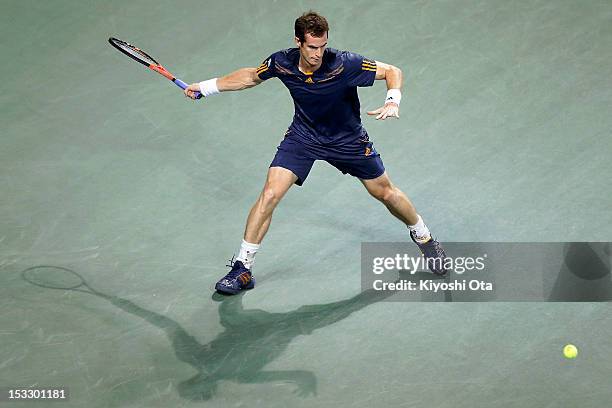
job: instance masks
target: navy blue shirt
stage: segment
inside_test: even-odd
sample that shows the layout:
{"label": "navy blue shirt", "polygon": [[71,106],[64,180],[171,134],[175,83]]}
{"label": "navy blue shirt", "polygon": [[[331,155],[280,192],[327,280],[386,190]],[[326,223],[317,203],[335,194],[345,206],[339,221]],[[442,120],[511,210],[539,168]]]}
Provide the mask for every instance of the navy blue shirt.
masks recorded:
{"label": "navy blue shirt", "polygon": [[257,72],[262,81],[277,76],[288,89],[294,101],[295,113],[289,131],[303,143],[327,146],[341,149],[343,145],[348,145],[363,137],[365,133],[360,117],[360,105],[356,87],[361,86],[372,86],[375,79],[376,65],[374,61],[354,53],[327,48],[324,53],[321,67],[309,76],[298,69],[300,54],[296,47],[275,52],[258,67]]}

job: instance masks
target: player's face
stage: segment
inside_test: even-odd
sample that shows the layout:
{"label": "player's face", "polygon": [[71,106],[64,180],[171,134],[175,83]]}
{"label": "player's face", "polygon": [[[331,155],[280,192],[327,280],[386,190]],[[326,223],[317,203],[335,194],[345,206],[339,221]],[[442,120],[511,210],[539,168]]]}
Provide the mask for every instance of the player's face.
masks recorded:
{"label": "player's face", "polygon": [[296,42],[299,47],[302,60],[306,63],[311,66],[319,66],[322,61],[323,54],[327,45],[328,38],[327,33],[320,37],[315,37],[307,33],[305,36],[305,41],[300,43],[299,39],[296,36]]}

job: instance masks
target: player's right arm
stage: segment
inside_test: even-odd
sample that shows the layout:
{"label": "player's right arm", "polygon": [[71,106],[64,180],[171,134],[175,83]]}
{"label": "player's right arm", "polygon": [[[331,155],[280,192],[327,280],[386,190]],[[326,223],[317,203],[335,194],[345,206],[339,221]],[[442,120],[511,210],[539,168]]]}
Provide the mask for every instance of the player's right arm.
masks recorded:
{"label": "player's right arm", "polygon": [[242,68],[223,77],[197,83],[190,84],[184,91],[185,95],[195,100],[195,92],[202,92],[206,97],[207,86],[209,89],[210,94],[216,93],[214,87],[217,92],[236,91],[253,87],[264,81],[259,76],[257,72],[258,68]]}
{"label": "player's right arm", "polygon": [[220,92],[229,91],[237,91],[253,87],[263,82],[259,77],[257,73],[257,68],[243,68],[217,80],[217,86]]}

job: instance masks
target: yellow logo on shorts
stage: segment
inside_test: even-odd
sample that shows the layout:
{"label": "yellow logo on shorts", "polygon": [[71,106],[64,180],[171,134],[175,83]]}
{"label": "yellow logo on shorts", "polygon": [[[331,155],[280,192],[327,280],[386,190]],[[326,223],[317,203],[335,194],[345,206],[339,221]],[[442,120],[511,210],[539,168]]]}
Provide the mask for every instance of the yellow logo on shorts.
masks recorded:
{"label": "yellow logo on shorts", "polygon": [[367,147],[366,147],[365,151],[365,155],[368,156],[371,154],[371,148]]}

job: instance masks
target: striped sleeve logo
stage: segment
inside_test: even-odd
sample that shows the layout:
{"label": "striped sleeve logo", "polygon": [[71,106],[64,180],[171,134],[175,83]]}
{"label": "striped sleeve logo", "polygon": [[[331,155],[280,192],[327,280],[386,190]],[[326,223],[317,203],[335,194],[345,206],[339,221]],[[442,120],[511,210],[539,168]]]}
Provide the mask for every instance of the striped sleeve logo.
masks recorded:
{"label": "striped sleeve logo", "polygon": [[260,75],[269,69],[270,63],[271,63],[271,59],[269,58],[264,61],[260,65],[257,69],[257,74]]}
{"label": "striped sleeve logo", "polygon": [[376,71],[376,65],[375,61],[367,59],[364,58],[362,62],[362,70],[369,71]]}

